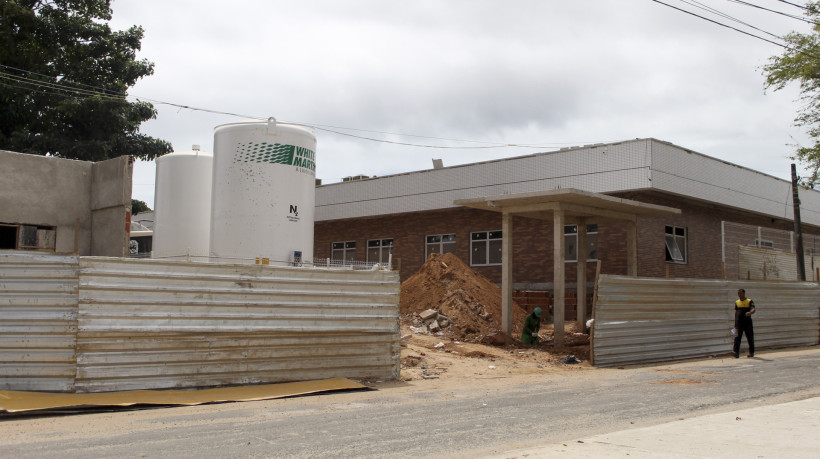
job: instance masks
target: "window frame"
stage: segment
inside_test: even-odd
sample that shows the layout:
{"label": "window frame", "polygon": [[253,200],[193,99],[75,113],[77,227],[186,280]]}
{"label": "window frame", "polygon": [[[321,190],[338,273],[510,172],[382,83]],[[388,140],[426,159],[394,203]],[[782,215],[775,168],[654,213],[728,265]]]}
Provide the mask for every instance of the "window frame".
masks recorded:
{"label": "window frame", "polygon": [[[491,260],[491,242],[495,241],[499,242],[503,240],[502,230],[491,230],[489,231],[478,231],[470,233],[470,266],[501,266],[502,264],[501,255],[499,254],[497,263]],[[476,263],[474,260],[474,244],[483,242],[485,254],[484,255],[485,263]],[[482,239],[476,239],[474,235],[485,234],[486,236]],[[490,236],[495,235],[495,238]]]}
{"label": "window frame", "polygon": [[[665,225],[664,242],[665,240],[665,260],[667,263],[680,264],[687,264],[689,260],[688,253],[688,228],[681,226],[669,225]],[[680,254],[680,259],[676,259],[672,249],[670,246],[670,236],[675,244],[675,249],[677,249]],[[682,230],[683,234],[678,234],[678,230]],[[682,240],[682,251],[681,249],[681,244],[678,242]]]}
{"label": "window frame", "polygon": [[[457,246],[457,237],[456,233],[442,233],[440,234],[431,234],[425,236],[425,260],[427,260],[431,253],[437,253],[441,254],[450,253],[455,253]],[[452,245],[453,249],[445,252],[443,247],[446,245]],[[429,252],[431,246],[438,246],[438,252]],[[430,238],[439,238],[439,242],[430,242]],[[448,238],[452,236],[452,239],[444,240]]]}
{"label": "window frame", "polygon": [[[13,248],[0,249],[1,250],[21,250],[28,251],[49,252],[53,253],[56,252],[57,226],[38,225],[32,224],[0,223],[0,227],[13,229],[15,233],[13,245]],[[24,240],[32,237],[32,233],[34,239],[35,245],[23,244]],[[45,241],[49,245],[36,245]]]}
{"label": "window frame", "polygon": [[[351,241],[335,241],[331,243],[331,260],[335,260],[340,261],[343,263],[351,263],[356,261],[356,241],[355,240]],[[335,253],[340,250],[342,251],[342,258],[335,258]],[[342,248],[336,248],[335,245],[338,244],[342,244]],[[348,258],[348,253],[352,253],[352,257]]]}
{"label": "window frame", "polygon": [[[578,263],[578,253],[580,248],[578,246],[578,224],[564,224],[565,263]],[[587,245],[590,242],[589,235],[595,235],[595,244],[594,251],[597,257],[591,258],[588,256],[591,249],[587,254],[586,262],[594,262],[598,261],[597,254],[598,248],[598,240],[599,228],[598,224],[586,224],[587,232]],[[567,236],[573,236],[575,241],[576,251],[574,259],[567,259],[566,255],[569,251],[567,245]],[[569,228],[574,228],[574,232],[567,232]],[[590,231],[590,227],[594,227],[595,231]]]}
{"label": "window frame", "polygon": [[[369,239],[366,243],[366,263],[388,263],[390,254],[391,254],[395,246],[395,238],[380,238],[378,239]],[[378,248],[379,254],[378,260],[370,260],[370,254],[371,248]],[[378,242],[379,246],[371,246],[371,242]],[[390,241],[389,245],[384,244],[386,241]],[[387,249],[387,256],[385,256],[385,249]]]}

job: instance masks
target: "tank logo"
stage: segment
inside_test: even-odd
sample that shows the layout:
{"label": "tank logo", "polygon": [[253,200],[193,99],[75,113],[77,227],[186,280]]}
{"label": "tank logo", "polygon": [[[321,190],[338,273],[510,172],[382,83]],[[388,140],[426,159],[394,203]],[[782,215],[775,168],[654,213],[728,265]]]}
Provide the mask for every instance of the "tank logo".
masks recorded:
{"label": "tank logo", "polygon": [[281,164],[294,166],[301,172],[308,172],[315,173],[315,152],[307,148],[291,145],[285,145],[277,143],[257,142],[237,143],[234,162],[247,162]]}
{"label": "tank logo", "polygon": [[288,220],[292,222],[298,222],[300,219],[298,213],[298,206],[296,205],[290,204],[289,207],[289,214],[287,217]]}

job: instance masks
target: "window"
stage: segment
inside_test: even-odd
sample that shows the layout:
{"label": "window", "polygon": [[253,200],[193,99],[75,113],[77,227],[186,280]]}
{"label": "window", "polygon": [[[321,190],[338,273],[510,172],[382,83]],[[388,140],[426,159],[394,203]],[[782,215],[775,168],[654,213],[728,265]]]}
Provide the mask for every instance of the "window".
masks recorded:
{"label": "window", "polygon": [[381,263],[385,264],[389,262],[389,258],[393,248],[393,238],[389,239],[383,239],[369,240],[367,243],[367,263]]}
{"label": "window", "polygon": [[446,253],[454,253],[456,248],[456,234],[443,234],[441,235],[428,235],[426,238],[426,247],[425,260],[429,257],[430,254],[435,253],[445,254]]}
{"label": "window", "polygon": [[355,257],[356,241],[348,241],[344,242],[332,242],[332,248],[331,259],[346,262],[350,262],[355,261]]}
{"label": "window", "polygon": [[471,233],[471,255],[470,264],[473,266],[498,265],[502,264],[502,231],[476,232]]}
{"label": "window", "polygon": [[[565,232],[564,236],[565,242],[565,262],[576,262],[578,259],[578,229],[577,225],[565,225]],[[586,261],[597,261],[598,235],[598,224],[590,224],[586,226]]]}
{"label": "window", "polygon": [[24,250],[55,251],[56,247],[56,228],[47,226],[7,224],[0,223],[0,250]]}
{"label": "window", "polygon": [[687,244],[686,235],[686,229],[682,227],[666,226],[665,231],[666,259],[667,262],[686,263],[686,248]]}
{"label": "window", "polygon": [[769,248],[774,248],[774,242],[769,240],[755,239],[755,245],[756,247]]}

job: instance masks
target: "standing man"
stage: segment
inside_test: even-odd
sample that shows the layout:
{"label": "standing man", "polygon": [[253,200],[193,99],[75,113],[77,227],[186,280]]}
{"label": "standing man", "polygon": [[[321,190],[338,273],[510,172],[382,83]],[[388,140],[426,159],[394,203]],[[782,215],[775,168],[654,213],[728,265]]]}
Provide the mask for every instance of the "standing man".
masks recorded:
{"label": "standing man", "polygon": [[528,315],[525,320],[522,332],[521,341],[522,344],[538,344],[539,342],[538,333],[540,329],[542,311],[540,307],[536,307],[532,314]]}
{"label": "standing man", "polygon": [[735,327],[737,335],[734,340],[733,353],[734,358],[738,358],[740,349],[742,335],[745,333],[749,349],[748,357],[754,357],[754,337],[752,317],[756,310],[753,300],[746,298],[745,289],[739,289],[737,293],[739,299],[735,301]]}

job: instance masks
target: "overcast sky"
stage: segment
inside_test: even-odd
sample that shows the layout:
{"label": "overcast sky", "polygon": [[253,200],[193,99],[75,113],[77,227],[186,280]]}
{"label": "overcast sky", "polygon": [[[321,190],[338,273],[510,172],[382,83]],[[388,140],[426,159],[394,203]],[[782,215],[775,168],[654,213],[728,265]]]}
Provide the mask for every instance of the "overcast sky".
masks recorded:
{"label": "overcast sky", "polygon": [[[215,114],[156,103],[158,118],[143,124],[143,133],[170,141],[176,151],[190,150],[193,143],[213,152],[213,128],[248,116],[319,125],[358,136],[423,145],[474,147],[497,143],[539,146],[535,148],[436,149],[383,143],[317,130],[317,177],[330,184],[351,175],[379,176],[432,168],[431,158],[441,158],[446,166],[555,150],[560,147],[652,137],[782,178],[789,178],[793,143],[806,143],[805,131],[792,125],[799,108],[797,87],[765,92],[760,67],[783,49],[648,0],[494,0],[360,0],[248,0],[222,1],[112,0],[114,29],[140,25],[146,30],[139,56],[155,63],[155,74],[140,81],[129,93],[138,97],[239,115]],[[808,24],[728,0],[664,1],[762,36],[766,34],[697,9],[698,4],[712,7],[770,33],[809,32]],[[153,206],[155,163],[137,162],[132,196]],[[799,16],[802,10],[778,0],[748,0],[754,4]]]}

